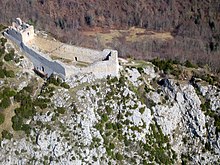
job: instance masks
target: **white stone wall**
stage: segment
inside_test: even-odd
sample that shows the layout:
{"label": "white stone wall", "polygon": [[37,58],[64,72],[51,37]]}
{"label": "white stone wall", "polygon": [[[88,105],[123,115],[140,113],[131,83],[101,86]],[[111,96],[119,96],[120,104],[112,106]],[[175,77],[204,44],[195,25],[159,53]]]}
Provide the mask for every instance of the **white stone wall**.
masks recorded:
{"label": "white stone wall", "polygon": [[23,41],[22,40],[22,35],[16,31],[16,30],[11,27],[9,28],[8,28],[5,34],[11,37],[8,38],[14,38],[13,41],[16,41],[14,39],[18,40],[16,42],[16,43],[19,42]]}
{"label": "white stone wall", "polygon": [[39,52],[38,52],[27,46],[22,43],[21,46],[22,50],[26,53],[28,57],[33,63],[36,69],[42,71],[49,76],[53,73],[57,73],[58,74],[62,77],[65,78],[66,74],[65,64],[60,63],[62,62],[55,61],[44,55]]}
{"label": "white stone wall", "polygon": [[[16,43],[26,54],[28,58],[32,61],[35,68],[36,69],[43,72],[49,76],[53,73],[55,73],[59,75],[63,78],[73,75],[81,73],[92,73],[98,78],[102,78],[108,75],[114,76],[118,76],[119,70],[118,56],[118,52],[115,50],[106,49],[102,51],[95,50],[64,44],[58,49],[60,50],[55,50],[55,53],[66,52],[63,54],[63,58],[67,59],[85,62],[89,64],[88,67],[79,68],[75,66],[62,63],[61,61],[53,60],[47,55],[43,54],[35,49],[32,48],[26,43],[34,38],[34,30],[33,26],[29,26],[22,31],[16,31],[16,27],[12,27],[8,28],[4,35]],[[19,25],[18,23],[13,26]]]}
{"label": "white stone wall", "polygon": [[54,51],[55,54],[59,54],[60,52],[64,52],[61,56],[66,59],[68,59],[74,61],[82,61],[88,63],[94,63],[94,62],[102,60],[105,56],[104,56],[102,51],[95,50],[86,48],[78,47],[71,45],[63,44],[60,48]]}
{"label": "white stone wall", "polygon": [[27,43],[29,41],[33,39],[35,34],[34,33],[34,27],[32,26],[30,26],[21,33],[22,37],[22,41],[23,43]]}

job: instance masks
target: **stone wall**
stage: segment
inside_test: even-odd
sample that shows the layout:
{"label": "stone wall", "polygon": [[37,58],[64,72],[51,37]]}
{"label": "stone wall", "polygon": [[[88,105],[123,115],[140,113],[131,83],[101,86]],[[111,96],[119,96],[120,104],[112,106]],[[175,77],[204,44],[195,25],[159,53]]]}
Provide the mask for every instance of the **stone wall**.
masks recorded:
{"label": "stone wall", "polygon": [[26,43],[27,42],[33,39],[35,34],[34,35],[34,30],[33,26],[30,26],[21,33],[22,37],[22,42]]}
{"label": "stone wall", "polygon": [[[25,52],[27,56],[32,62],[36,70],[40,71],[48,76],[50,76],[53,72],[59,75],[63,78],[69,77],[71,75],[75,75],[81,73],[92,73],[98,78],[102,78],[108,75],[114,76],[118,76],[119,71],[118,56],[118,52],[115,50],[106,49],[102,51],[94,50],[86,48],[78,47],[61,43],[54,51],[50,54],[45,54],[37,50],[27,43],[29,40],[33,39],[34,35],[34,30],[32,26],[28,26],[24,31],[16,31],[16,28],[11,27],[3,34],[8,38],[13,41]],[[53,54],[63,58],[68,59],[72,61],[79,61],[87,63],[88,67],[78,67],[70,64],[66,64],[60,61],[51,59],[51,54]],[[51,40],[47,42],[52,42]],[[60,55],[59,53],[64,53]]]}
{"label": "stone wall", "polygon": [[64,78],[66,75],[65,68],[65,64],[61,64],[63,63],[57,61],[53,61],[51,58],[44,55],[37,51],[30,48],[22,43],[21,42],[21,47],[23,51],[27,54],[28,58],[32,61],[36,69],[43,72],[49,76],[53,73],[57,73],[58,74],[62,77]]}
{"label": "stone wall", "polygon": [[95,50],[86,48],[78,47],[71,45],[63,44],[60,48],[56,49],[53,53],[55,54],[59,54],[60,52],[64,52],[64,53],[60,55],[63,58],[68,59],[74,61],[82,61],[86,63],[94,63],[94,62],[102,60],[105,57],[102,51]]}
{"label": "stone wall", "polygon": [[22,35],[16,31],[14,30],[16,29],[14,29],[10,27],[11,28],[8,28],[6,32],[4,34],[9,38],[17,43],[20,43],[22,40]]}

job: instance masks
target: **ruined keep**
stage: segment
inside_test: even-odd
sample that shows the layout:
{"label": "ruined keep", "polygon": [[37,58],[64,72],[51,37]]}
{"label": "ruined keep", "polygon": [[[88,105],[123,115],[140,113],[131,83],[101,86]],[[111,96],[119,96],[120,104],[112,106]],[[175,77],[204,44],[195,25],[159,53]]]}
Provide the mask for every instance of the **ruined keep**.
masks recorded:
{"label": "ruined keep", "polygon": [[66,78],[72,75],[76,75],[82,73],[90,73],[94,74],[96,78],[102,78],[108,75],[114,76],[118,76],[119,71],[118,54],[117,50],[105,49],[102,51],[85,48],[75,46],[66,44],[61,42],[36,35],[34,31],[34,27],[24,22],[18,17],[12,24],[4,33],[5,37],[6,37],[13,41],[24,51],[27,56],[32,62],[34,66],[34,70],[48,77],[53,73],[58,75],[65,79]]}

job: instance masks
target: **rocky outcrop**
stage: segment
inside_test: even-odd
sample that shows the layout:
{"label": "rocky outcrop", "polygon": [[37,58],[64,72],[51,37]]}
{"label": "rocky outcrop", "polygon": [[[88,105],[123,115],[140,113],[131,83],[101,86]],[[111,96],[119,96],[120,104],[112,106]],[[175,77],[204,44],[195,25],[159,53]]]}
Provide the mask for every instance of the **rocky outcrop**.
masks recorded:
{"label": "rocky outcrop", "polygon": [[[190,164],[218,164],[220,158],[219,137],[215,117],[207,113],[203,106],[204,102],[209,100],[210,110],[214,112],[218,115],[220,106],[219,99],[219,88],[214,86],[208,85],[203,82],[196,82],[196,85],[186,81],[180,81],[176,79],[167,77],[161,77],[159,72],[155,72],[155,66],[146,62],[139,67],[139,62],[121,67],[121,73],[120,78],[95,79],[90,75],[80,75],[69,78],[66,82],[70,85],[71,89],[65,89],[59,86],[52,84],[47,84],[37,97],[42,99],[47,98],[51,99],[43,109],[36,105],[37,112],[33,117],[26,122],[31,128],[30,134],[17,136],[11,139],[5,139],[1,140],[0,160],[2,164],[93,164],[142,164],[146,163],[165,164],[178,164],[187,162]],[[42,91],[48,91],[53,87],[53,92],[46,93]],[[21,88],[26,85],[22,83]]]}

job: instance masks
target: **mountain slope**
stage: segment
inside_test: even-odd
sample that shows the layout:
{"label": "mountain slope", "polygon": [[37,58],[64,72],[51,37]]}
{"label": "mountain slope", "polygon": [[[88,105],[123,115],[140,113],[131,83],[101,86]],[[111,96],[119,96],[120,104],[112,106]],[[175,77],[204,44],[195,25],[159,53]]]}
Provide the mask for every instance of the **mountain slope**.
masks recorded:
{"label": "mountain slope", "polygon": [[[217,79],[203,68],[189,68],[170,61],[161,61],[157,59],[151,62],[127,60],[121,60],[120,78],[108,77],[104,79],[94,79],[93,75],[79,75],[66,79],[65,86],[60,79],[51,76],[46,82],[35,75],[31,68],[29,60],[21,57],[22,53],[15,49],[15,54],[19,61],[5,61],[5,57],[8,51],[13,45],[8,40],[6,50],[1,59],[6,69],[13,67],[15,74],[12,78],[1,78],[1,91],[8,87],[15,92],[1,92],[1,112],[14,112],[13,117],[5,118],[3,124],[12,121],[11,125],[1,130],[2,134],[0,156],[0,163],[5,164],[147,164],[151,163],[158,164],[182,164],[186,163],[193,164],[220,164],[220,141],[219,136],[220,126],[219,116],[220,104],[219,100],[220,91]],[[10,104],[18,106],[16,109],[2,108],[3,98],[10,98]]]}

